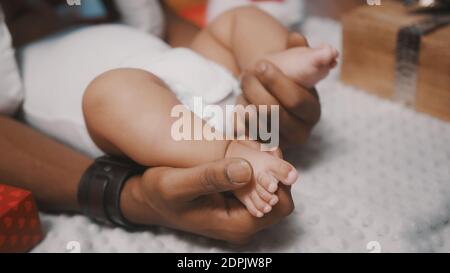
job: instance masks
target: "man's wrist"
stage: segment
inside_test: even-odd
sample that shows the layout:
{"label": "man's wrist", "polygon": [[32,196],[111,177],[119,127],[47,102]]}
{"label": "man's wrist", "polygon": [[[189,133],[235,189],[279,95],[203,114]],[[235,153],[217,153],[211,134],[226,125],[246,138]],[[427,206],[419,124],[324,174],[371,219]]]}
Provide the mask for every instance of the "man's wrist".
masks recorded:
{"label": "man's wrist", "polygon": [[120,206],[122,214],[126,219],[133,224],[140,225],[148,225],[146,226],[154,225],[158,223],[157,218],[157,214],[153,210],[148,204],[144,195],[144,192],[142,188],[142,176],[134,176],[130,177],[123,187],[120,198]]}

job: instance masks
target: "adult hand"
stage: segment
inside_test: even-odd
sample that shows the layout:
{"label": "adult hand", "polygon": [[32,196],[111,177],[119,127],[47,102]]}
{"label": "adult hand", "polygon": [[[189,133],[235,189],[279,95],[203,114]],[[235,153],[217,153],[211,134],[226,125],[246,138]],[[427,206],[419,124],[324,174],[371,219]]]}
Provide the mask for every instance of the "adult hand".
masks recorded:
{"label": "adult hand", "polygon": [[233,196],[227,195],[223,193],[234,190],[246,185],[252,178],[252,168],[247,161],[240,159],[225,159],[189,169],[181,169],[161,167],[149,169],[141,178],[137,177],[127,183],[121,201],[123,213],[130,221],[141,224],[163,226],[235,243],[244,243],[255,233],[269,226],[278,222],[292,212],[294,207],[289,187],[280,187],[278,192],[279,202],[273,209],[271,213],[262,218],[256,218],[250,215],[246,208]]}
{"label": "adult hand", "polygon": [[[312,129],[319,120],[321,113],[321,108],[318,95],[315,89],[310,90],[299,85],[285,75],[274,65],[267,61],[261,61],[256,65],[256,69],[243,72],[242,86],[244,97],[240,103],[244,104],[263,105],[280,105],[280,132],[281,146],[283,147],[294,144],[302,144],[306,142],[310,134]],[[291,33],[288,46],[291,48],[294,47],[308,46],[306,39],[298,33]]]}

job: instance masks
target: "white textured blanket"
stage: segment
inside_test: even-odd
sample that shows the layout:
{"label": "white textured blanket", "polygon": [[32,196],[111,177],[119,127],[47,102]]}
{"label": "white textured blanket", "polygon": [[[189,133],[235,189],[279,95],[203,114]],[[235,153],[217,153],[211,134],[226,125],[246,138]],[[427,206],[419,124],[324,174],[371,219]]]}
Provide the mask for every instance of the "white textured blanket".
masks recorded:
{"label": "white textured blanket", "polygon": [[[287,151],[287,157],[300,170],[301,180],[293,190],[296,209],[291,216],[277,225],[257,235],[256,240],[248,246],[237,249],[231,248],[225,244],[191,235],[158,228],[145,232],[129,233],[117,228],[106,228],[98,226],[82,216],[61,216],[41,215],[46,238],[33,252],[68,252],[67,246],[70,241],[78,241],[82,252],[216,252],[220,251],[315,252],[369,252],[368,247],[372,250],[386,252],[404,251],[409,252],[423,251],[450,252],[450,124],[415,112],[396,104],[376,98],[339,83],[337,70],[318,86],[323,105],[323,119],[314,132],[308,146]],[[329,42],[340,48],[340,27],[337,23],[312,18],[305,23],[304,32],[314,45],[324,41]]]}

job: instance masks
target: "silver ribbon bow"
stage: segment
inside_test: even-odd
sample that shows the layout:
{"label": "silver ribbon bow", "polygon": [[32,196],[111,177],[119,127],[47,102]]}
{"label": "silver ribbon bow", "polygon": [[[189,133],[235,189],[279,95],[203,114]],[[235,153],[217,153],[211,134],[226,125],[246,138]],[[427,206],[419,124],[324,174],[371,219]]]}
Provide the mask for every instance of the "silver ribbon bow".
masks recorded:
{"label": "silver ribbon bow", "polygon": [[[401,28],[397,36],[396,59],[396,75],[394,100],[405,103],[408,105],[414,105],[415,103],[417,84],[417,68],[419,61],[422,36],[426,35],[443,26],[450,24],[450,14],[444,14],[434,13],[431,17],[423,20],[415,24]],[[450,7],[450,0],[404,0],[405,4],[413,5],[415,10],[432,9],[439,11],[445,10],[446,8]]]}
{"label": "silver ribbon bow", "polygon": [[404,0],[402,1],[406,4],[405,5],[418,9],[437,8],[441,9],[450,7],[450,0]]}

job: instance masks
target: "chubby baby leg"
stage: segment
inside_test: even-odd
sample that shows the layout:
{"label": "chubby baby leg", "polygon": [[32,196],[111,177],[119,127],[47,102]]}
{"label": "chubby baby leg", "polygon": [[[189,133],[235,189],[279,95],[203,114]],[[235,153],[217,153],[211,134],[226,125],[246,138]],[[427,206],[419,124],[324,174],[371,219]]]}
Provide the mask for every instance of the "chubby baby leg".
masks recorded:
{"label": "chubby baby leg", "polygon": [[[83,98],[83,110],[89,133],[98,146],[107,153],[124,155],[145,166],[189,167],[223,158],[228,144],[228,141],[207,141],[189,140],[177,141],[172,135],[172,126],[178,119],[171,116],[171,112],[174,107],[181,104],[176,97],[159,78],[148,72],[136,69],[117,69],[105,73],[96,78],[88,87]],[[201,120],[188,110],[193,121],[203,125]]]}
{"label": "chubby baby leg", "polygon": [[212,22],[198,34],[192,43],[191,48],[200,54],[226,67],[237,77],[244,69],[253,69],[257,61],[267,60],[279,67],[286,75],[305,87],[312,87],[327,75],[330,70],[336,66],[338,54],[337,50],[329,45],[324,45],[316,48],[300,47],[290,48],[291,39],[299,36],[291,35],[287,29],[269,15],[255,7],[240,7],[224,13]]}

